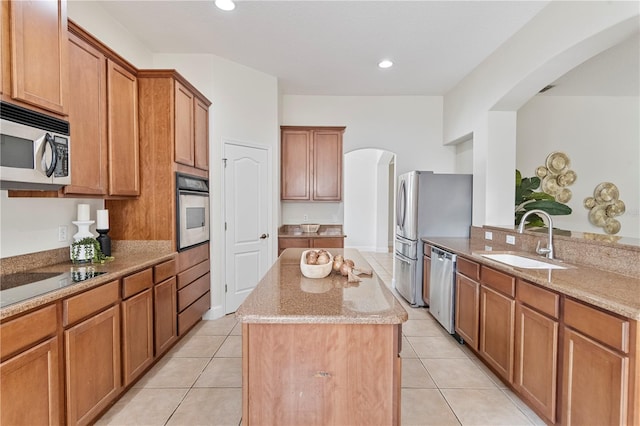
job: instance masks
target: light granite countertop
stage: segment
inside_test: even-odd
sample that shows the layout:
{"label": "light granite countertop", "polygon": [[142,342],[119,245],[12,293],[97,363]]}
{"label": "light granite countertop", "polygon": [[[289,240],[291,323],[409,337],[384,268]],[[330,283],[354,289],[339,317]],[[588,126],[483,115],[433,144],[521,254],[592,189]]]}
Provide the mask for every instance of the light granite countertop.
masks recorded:
{"label": "light granite countertop", "polygon": [[157,264],[174,258],[176,253],[164,244],[154,244],[149,245],[140,244],[130,245],[120,245],[120,249],[114,249],[113,256],[115,260],[101,264],[75,264],[70,261],[63,262],[26,270],[28,272],[46,272],[80,274],[99,272],[105,273],[86,280],[68,285],[4,307],[0,309],[0,320],[31,310],[38,307],[103,284],[142,270]]}
{"label": "light granite countertop", "polygon": [[[465,238],[453,238],[423,237],[422,241],[452,252],[482,264],[515,276],[579,300],[634,320],[640,320],[640,279],[573,263],[559,263],[568,269],[529,269],[514,267],[480,256],[486,252],[484,241]],[[521,253],[525,256],[536,258],[535,254]]]}
{"label": "light granite countertop", "polygon": [[303,232],[300,225],[283,225],[278,229],[278,238],[342,238],[346,237],[343,232],[343,227],[339,224],[331,224],[329,225],[320,225],[320,226],[317,232]]}
{"label": "light granite countertop", "polygon": [[[347,283],[347,277],[332,272],[327,278],[315,279],[304,277],[300,270],[300,259],[304,248],[288,248],[281,255],[236,312],[236,317],[241,321],[247,323],[364,324],[400,324],[408,320],[408,314],[379,277],[374,272],[372,276],[360,275],[362,281],[358,283]],[[356,249],[329,249],[332,255],[343,254],[344,258],[352,259],[357,267],[372,269]]]}

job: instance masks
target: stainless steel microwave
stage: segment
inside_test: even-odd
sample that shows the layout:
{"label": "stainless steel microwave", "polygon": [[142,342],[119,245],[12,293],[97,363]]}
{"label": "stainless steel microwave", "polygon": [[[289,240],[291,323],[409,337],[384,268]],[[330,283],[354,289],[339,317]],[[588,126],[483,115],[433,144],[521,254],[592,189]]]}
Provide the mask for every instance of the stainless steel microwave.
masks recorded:
{"label": "stainless steel microwave", "polygon": [[71,183],[70,164],[70,134],[69,123],[63,120],[33,111],[1,101],[0,106],[0,189],[37,190],[54,190]]}

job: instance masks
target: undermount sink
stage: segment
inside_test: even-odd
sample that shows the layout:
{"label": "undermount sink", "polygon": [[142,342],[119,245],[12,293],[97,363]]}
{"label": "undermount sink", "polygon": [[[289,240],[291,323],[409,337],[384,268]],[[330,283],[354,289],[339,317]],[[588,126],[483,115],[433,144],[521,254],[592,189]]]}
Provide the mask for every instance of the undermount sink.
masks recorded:
{"label": "undermount sink", "polygon": [[499,254],[495,253],[493,254],[481,254],[481,256],[515,267],[527,269],[567,269],[567,267],[562,266],[517,255],[511,254]]}

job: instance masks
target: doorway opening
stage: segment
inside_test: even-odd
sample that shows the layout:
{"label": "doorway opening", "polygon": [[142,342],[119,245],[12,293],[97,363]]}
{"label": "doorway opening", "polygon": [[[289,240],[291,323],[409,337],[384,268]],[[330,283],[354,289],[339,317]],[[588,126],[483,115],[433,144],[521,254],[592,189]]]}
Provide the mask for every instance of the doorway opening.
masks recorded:
{"label": "doorway opening", "polygon": [[395,169],[396,153],[384,150],[367,148],[355,150],[344,155],[344,231],[347,236],[344,247],[355,248],[361,251],[376,252],[393,252],[394,231],[395,191]]}

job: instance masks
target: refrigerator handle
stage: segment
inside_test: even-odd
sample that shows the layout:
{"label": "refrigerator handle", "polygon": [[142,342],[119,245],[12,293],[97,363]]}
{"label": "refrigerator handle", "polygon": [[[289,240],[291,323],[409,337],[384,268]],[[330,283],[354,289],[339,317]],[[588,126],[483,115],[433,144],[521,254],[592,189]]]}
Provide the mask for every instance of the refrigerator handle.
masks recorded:
{"label": "refrigerator handle", "polygon": [[396,209],[396,221],[398,226],[402,229],[405,223],[406,207],[406,180],[401,180],[398,192],[398,197]]}

